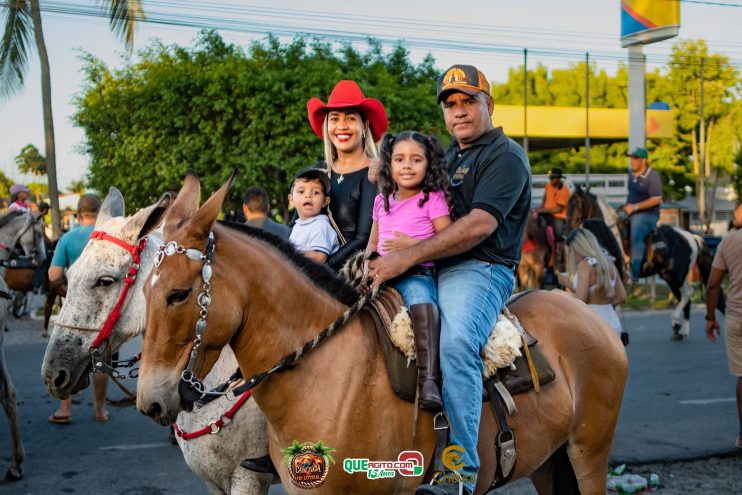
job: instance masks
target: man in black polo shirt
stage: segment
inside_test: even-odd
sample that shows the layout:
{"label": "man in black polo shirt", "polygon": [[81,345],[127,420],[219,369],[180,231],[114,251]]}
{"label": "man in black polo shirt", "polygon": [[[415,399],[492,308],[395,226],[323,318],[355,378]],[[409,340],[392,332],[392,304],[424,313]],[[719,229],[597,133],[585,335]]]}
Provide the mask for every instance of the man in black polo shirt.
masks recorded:
{"label": "man in black polo shirt", "polygon": [[662,184],[658,173],[647,164],[648,152],[643,148],[637,148],[629,154],[631,166],[628,172],[628,190],[627,203],[621,207],[630,216],[631,232],[631,258],[630,267],[632,282],[638,281],[645,252],[645,239],[656,226],[659,216],[662,197]]}
{"label": "man in black polo shirt", "polygon": [[[405,250],[390,253],[369,263],[369,273],[376,286],[403,273],[411,267],[429,260],[438,260],[438,295],[441,318],[440,362],[443,374],[443,402],[450,419],[452,443],[465,448],[460,458],[464,466],[459,472],[464,478],[465,493],[473,493],[480,463],[477,453],[477,441],[480,418],[482,390],[482,364],[480,353],[500,312],[514,285],[514,274],[521,256],[522,243],[531,200],[531,177],[529,161],[523,149],[503,133],[502,128],[493,128],[491,118],[494,104],[486,77],[475,66],[453,65],[439,77],[437,91],[447,128],[455,138],[447,154],[456,222],[440,233]],[[441,495],[459,493],[455,485],[421,485],[415,493]]]}

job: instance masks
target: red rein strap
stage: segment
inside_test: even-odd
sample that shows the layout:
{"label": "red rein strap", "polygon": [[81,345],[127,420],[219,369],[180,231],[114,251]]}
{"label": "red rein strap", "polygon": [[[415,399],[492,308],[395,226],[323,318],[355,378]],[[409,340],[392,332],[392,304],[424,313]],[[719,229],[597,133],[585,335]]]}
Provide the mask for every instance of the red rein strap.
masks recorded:
{"label": "red rein strap", "polygon": [[176,423],[173,424],[174,431],[177,436],[185,440],[189,440],[208,434],[215,434],[219,432],[222,426],[230,423],[233,417],[239,409],[247,400],[251,395],[251,391],[249,390],[242,394],[235,404],[217,420],[209,423],[207,426],[201,429],[190,433],[182,431]]}
{"label": "red rein strap", "polygon": [[121,247],[131,253],[133,258],[129,266],[129,269],[124,281],[124,286],[117,302],[99,332],[91,346],[92,349],[97,349],[101,343],[109,338],[115,325],[121,316],[121,309],[126,299],[127,293],[136,280],[137,274],[142,253],[146,246],[147,242],[147,238],[142,238],[138,245],[133,245],[101,231],[93,231],[90,237],[91,240],[105,240],[113,243]]}

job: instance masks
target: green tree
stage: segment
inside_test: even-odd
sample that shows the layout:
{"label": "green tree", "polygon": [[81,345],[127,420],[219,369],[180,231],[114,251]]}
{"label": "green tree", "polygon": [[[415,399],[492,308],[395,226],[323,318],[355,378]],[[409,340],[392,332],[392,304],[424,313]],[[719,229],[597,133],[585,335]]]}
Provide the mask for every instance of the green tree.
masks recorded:
{"label": "green tree", "polygon": [[46,161],[44,157],[34,145],[30,144],[24,146],[19,155],[15,156],[15,162],[18,169],[21,173],[42,176],[46,174]]}
{"label": "green tree", "polygon": [[306,101],[316,95],[325,101],[338,80],[356,79],[366,95],[383,101],[389,116],[391,133],[410,128],[447,136],[440,110],[435,101],[435,84],[438,72],[430,56],[418,65],[411,64],[407,50],[401,44],[385,55],[375,41],[364,54],[347,45],[337,46],[302,37],[285,44],[272,37],[251,44],[246,50],[224,42],[215,32],[203,32],[192,47],[164,46],[156,42],[140,53],[139,62],[113,72],[95,57],[86,57],[86,84],[76,99],[74,122],[85,130],[84,150],[90,156],[89,187],[106,191],[112,184],[121,190],[129,206],[140,207],[151,203],[161,192],[179,189],[186,171],[191,167],[201,175],[203,190],[214,191],[236,167],[239,171],[226,211],[239,209],[241,192],[250,184],[265,187],[285,217],[289,182],[294,172],[322,158],[323,147],[307,121]]}
{"label": "green tree", "polygon": [[[61,229],[58,195],[55,145],[51,97],[51,80],[48,56],[42,28],[41,9],[39,0],[9,0],[2,5],[5,19],[3,36],[0,40],[0,98],[8,97],[23,87],[32,37],[39,55],[41,71],[42,101],[45,137],[46,161],[51,206],[53,238],[59,237]],[[134,27],[136,22],[145,19],[140,0],[109,0],[99,2],[109,18],[111,28],[116,35],[123,39],[130,50],[133,45]]]}
{"label": "green tree", "polygon": [[68,185],[67,190],[70,194],[79,194],[81,195],[86,193],[87,189],[86,183],[84,179],[82,179],[73,181]]}

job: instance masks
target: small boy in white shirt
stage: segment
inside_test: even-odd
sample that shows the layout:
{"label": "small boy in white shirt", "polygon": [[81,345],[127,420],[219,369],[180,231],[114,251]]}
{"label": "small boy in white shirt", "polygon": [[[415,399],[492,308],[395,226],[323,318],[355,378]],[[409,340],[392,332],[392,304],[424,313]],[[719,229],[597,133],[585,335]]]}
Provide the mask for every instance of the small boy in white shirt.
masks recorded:
{"label": "small boy in white shirt", "polygon": [[323,264],[328,256],[339,249],[339,243],[337,235],[330,223],[328,216],[321,213],[323,207],[329,204],[330,181],[326,172],[320,169],[308,168],[302,170],[295,175],[289,196],[289,205],[295,208],[299,217],[291,231],[289,239],[303,255]]}

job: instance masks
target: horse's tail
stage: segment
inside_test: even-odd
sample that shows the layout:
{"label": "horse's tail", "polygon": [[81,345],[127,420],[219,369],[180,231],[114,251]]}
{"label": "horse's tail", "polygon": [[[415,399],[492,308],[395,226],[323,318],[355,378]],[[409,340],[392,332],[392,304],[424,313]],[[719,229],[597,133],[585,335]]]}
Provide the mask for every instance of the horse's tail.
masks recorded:
{"label": "horse's tail", "polygon": [[[697,261],[697,265],[702,279],[703,286],[706,287],[712,268],[713,258],[706,242],[701,238],[696,236],[699,252]],[[721,285],[719,288],[719,293],[717,303],[717,309],[723,313],[725,313],[725,297]]]}

